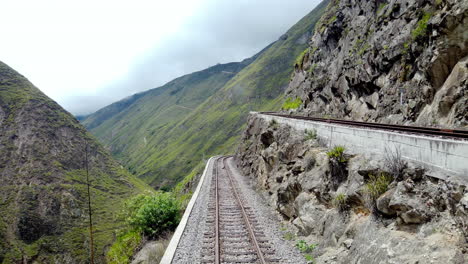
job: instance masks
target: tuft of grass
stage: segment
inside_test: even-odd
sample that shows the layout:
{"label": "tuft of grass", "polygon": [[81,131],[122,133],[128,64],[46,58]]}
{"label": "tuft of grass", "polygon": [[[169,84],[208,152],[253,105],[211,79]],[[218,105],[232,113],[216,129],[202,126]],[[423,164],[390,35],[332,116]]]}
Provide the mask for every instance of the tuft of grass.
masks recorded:
{"label": "tuft of grass", "polygon": [[283,236],[283,238],[289,241],[294,240],[296,237],[296,235],[291,232],[286,232]]}
{"label": "tuft of grass", "polygon": [[380,3],[380,4],[377,10],[377,14],[381,12],[380,11],[386,7],[387,5],[387,3]]}
{"label": "tuft of grass", "polygon": [[302,100],[299,98],[297,98],[293,100],[291,98],[287,98],[282,107],[283,110],[297,109],[301,104],[302,106]]}
{"label": "tuft of grass", "polygon": [[382,172],[377,175],[377,176],[373,175],[369,175],[369,181],[365,184],[364,189],[364,191],[371,200],[373,201],[377,200],[380,196],[388,190],[388,187],[393,180],[392,176],[386,173]]}
{"label": "tuft of grass", "polygon": [[400,179],[402,178],[404,169],[407,167],[407,163],[404,159],[402,155],[401,150],[400,148],[393,148],[395,149],[385,147],[384,166],[387,171],[388,171],[393,179]]}
{"label": "tuft of grass", "polygon": [[142,236],[140,232],[134,231],[130,231],[123,234],[118,237],[116,241],[112,245],[107,253],[106,257],[107,263],[112,264],[117,264],[130,263],[132,257],[135,253],[141,244],[142,240]]}
{"label": "tuft of grass", "polygon": [[336,21],[337,20],[337,16],[335,15],[336,16],[332,16],[327,22],[327,24],[330,24]]}
{"label": "tuft of grass", "polygon": [[307,48],[296,58],[295,63],[295,65],[301,65],[303,62],[303,60],[305,56],[309,51],[309,48]]}
{"label": "tuft of grass", "polygon": [[304,256],[307,261],[308,264],[313,264],[315,263],[315,259],[312,255],[308,254],[305,254]]}
{"label": "tuft of grass", "polygon": [[315,129],[309,130],[305,129],[304,131],[305,135],[304,140],[306,140],[304,141],[313,140],[317,139],[317,131]]}
{"label": "tuft of grass", "polygon": [[336,195],[332,201],[332,205],[339,210],[343,211],[346,207],[347,202],[347,198],[346,194],[342,193],[340,193]]}
{"label": "tuft of grass", "polygon": [[370,48],[370,44],[367,43],[362,46],[361,47],[358,52],[358,55],[361,56]]}
{"label": "tuft of grass", "polygon": [[335,160],[340,163],[344,163],[347,162],[347,158],[345,156],[345,147],[343,146],[335,146],[333,149],[327,152],[327,156],[330,158]]}
{"label": "tuft of grass", "polygon": [[420,20],[418,21],[417,26],[412,32],[412,36],[413,40],[416,40],[426,35],[427,33],[427,28],[429,19],[432,17],[432,14],[428,12],[425,12]]}

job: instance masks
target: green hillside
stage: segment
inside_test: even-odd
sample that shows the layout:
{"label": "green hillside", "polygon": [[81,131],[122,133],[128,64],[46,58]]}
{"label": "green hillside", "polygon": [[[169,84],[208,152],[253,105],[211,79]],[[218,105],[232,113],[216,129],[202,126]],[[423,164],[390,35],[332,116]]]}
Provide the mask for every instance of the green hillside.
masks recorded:
{"label": "green hillside", "polygon": [[112,243],[115,229],[120,226],[116,218],[124,199],[151,188],[140,180],[135,178],[113,159],[103,147],[85,129],[74,117],[45,95],[25,78],[0,61],[0,229],[0,263],[87,263],[89,252],[87,190],[85,170],[85,147],[88,143],[88,150],[91,186],[91,192],[95,229],[95,246],[97,263],[102,263],[106,247]]}
{"label": "green hillside", "polygon": [[[312,34],[316,23],[325,9],[329,1],[323,1],[320,5],[301,20],[275,42],[250,59],[234,70],[217,71],[212,68],[178,78],[162,87],[139,95],[138,99],[121,109],[111,105],[87,117],[83,122],[93,134],[109,146],[113,154],[134,173],[155,187],[171,187],[191,171],[202,159],[216,154],[233,152],[249,111],[268,110],[279,109],[283,100],[282,95],[289,81],[295,60],[308,46],[307,42]],[[103,118],[102,113],[111,113]],[[226,65],[218,65],[217,67],[226,67]]]}

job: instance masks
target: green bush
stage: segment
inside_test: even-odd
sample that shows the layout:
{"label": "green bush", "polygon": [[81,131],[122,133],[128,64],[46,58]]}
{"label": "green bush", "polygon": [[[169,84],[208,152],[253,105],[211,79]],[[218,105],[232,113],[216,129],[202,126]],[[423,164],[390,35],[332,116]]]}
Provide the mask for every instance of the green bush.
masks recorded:
{"label": "green bush", "polygon": [[304,257],[307,261],[308,264],[314,263],[315,261],[314,257],[313,256],[309,254],[305,254],[306,253],[311,253],[317,246],[317,244],[306,244],[308,243],[303,240],[301,240],[296,243],[296,247],[298,248],[300,252],[304,254],[304,256]]}
{"label": "green bush", "polygon": [[388,190],[388,187],[393,180],[393,178],[388,174],[383,172],[376,176],[374,175],[369,175],[369,181],[365,184],[364,189],[365,192],[371,200],[375,201],[375,200]]}
{"label": "green bush", "polygon": [[302,100],[299,98],[297,98],[293,100],[291,98],[287,98],[282,107],[282,109],[287,110],[293,109],[297,109],[302,103]]}
{"label": "green bush", "polygon": [[313,251],[317,246],[317,244],[306,244],[308,243],[303,240],[301,240],[296,243],[296,247],[298,248],[301,253],[309,253]]}
{"label": "green bush", "polygon": [[344,153],[345,151],[345,147],[343,146],[335,146],[331,151],[327,152],[327,156],[330,158],[335,160],[340,163],[344,163],[348,161],[347,160]]}
{"label": "green bush", "polygon": [[137,231],[141,232],[150,237],[156,237],[162,234],[166,231],[174,230],[177,226],[180,219],[180,212],[181,208],[179,203],[175,197],[170,193],[160,193],[153,194],[141,194],[130,200],[127,205],[128,212],[127,219],[128,224]]}

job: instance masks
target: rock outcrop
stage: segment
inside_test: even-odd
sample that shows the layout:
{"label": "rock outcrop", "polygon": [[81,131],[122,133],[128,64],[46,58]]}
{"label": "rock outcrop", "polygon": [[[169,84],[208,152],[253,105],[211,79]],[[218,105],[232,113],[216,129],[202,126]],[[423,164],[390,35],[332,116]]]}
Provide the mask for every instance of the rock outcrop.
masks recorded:
{"label": "rock outcrop", "polygon": [[264,196],[271,206],[281,213],[285,221],[295,228],[300,239],[319,245],[313,253],[317,263],[456,263],[460,264],[468,262],[468,186],[436,179],[427,175],[415,165],[406,163],[402,170],[395,176],[386,160],[367,159],[361,155],[354,155],[351,150],[346,150],[338,160],[328,150],[320,144],[320,139],[282,124],[269,122],[252,115],[242,138],[242,142],[236,154],[238,165],[255,183],[257,188]]}
{"label": "rock outcrop", "polygon": [[468,2],[457,0],[381,0],[374,1],[353,0],[333,0],[316,28],[316,32],[311,39],[309,49],[297,61],[294,74],[286,95],[292,98],[299,97],[304,102],[297,112],[310,116],[329,116],[348,119],[392,123],[412,123],[435,126],[466,127],[468,123],[467,99],[468,95],[467,66],[468,44]]}

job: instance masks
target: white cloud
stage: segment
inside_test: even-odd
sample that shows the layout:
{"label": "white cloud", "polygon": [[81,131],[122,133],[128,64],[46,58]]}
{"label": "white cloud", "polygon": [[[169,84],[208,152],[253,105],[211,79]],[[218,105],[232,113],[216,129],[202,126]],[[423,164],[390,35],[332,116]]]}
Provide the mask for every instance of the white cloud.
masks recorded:
{"label": "white cloud", "polygon": [[[49,0],[3,0],[0,9],[1,38],[0,45],[0,59],[24,75],[43,91],[73,113],[89,112],[135,92],[155,87],[180,75],[204,68],[219,62],[226,62],[249,57],[275,39],[314,7],[320,1],[300,0],[259,0],[255,1],[239,0],[190,0],[152,1],[134,0],[130,1],[104,0],[59,1]],[[83,102],[83,98],[93,98],[89,103]]]}

